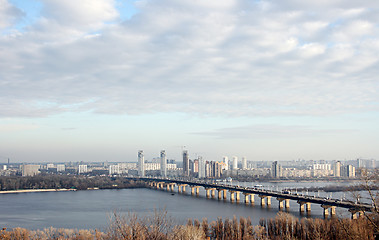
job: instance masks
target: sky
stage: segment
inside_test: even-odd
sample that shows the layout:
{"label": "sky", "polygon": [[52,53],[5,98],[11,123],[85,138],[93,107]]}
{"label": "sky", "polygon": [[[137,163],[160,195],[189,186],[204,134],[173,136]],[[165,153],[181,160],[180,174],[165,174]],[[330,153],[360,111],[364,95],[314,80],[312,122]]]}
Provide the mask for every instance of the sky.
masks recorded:
{"label": "sky", "polygon": [[372,0],[211,0],[207,1],[197,0],[80,0],[0,0],[0,165],[10,158],[12,162],[62,162],[75,161],[98,162],[137,162],[137,150],[144,150],[146,160],[158,157],[161,150],[166,150],[168,158],[180,161],[182,149],[187,149],[192,159],[201,156],[207,160],[221,160],[223,156],[245,158],[252,161],[297,160],[347,160],[359,158],[379,159],[379,2]]}

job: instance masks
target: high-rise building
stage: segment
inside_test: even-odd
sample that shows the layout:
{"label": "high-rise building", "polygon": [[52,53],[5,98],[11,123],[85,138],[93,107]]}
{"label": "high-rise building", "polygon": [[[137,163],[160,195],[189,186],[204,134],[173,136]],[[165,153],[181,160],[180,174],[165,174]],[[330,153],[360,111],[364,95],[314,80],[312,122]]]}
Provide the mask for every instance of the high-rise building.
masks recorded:
{"label": "high-rise building", "polygon": [[65,165],[63,164],[57,164],[57,171],[60,172],[64,172],[65,170]]}
{"label": "high-rise building", "polygon": [[120,174],[120,170],[119,165],[110,165],[109,168],[109,175],[111,175]]}
{"label": "high-rise building", "polygon": [[167,178],[167,161],[166,154],[165,150],[162,150],[160,154],[161,162],[161,176],[165,178],[166,176]]}
{"label": "high-rise building", "polygon": [[206,177],[205,172],[205,164],[204,159],[200,156],[198,157],[199,163],[199,167],[198,165],[199,171],[198,177],[200,178],[204,178]]}
{"label": "high-rise building", "polygon": [[232,162],[232,170],[237,170],[238,168],[238,157],[234,156],[233,155]]}
{"label": "high-rise building", "polygon": [[246,157],[242,157],[242,170],[246,170],[247,168],[247,161]]}
{"label": "high-rise building", "polygon": [[229,160],[227,156],[224,156],[223,159],[224,166],[224,170],[229,170]]}
{"label": "high-rise building", "polygon": [[140,150],[138,153],[138,175],[141,177],[145,177],[145,168],[144,155],[143,150]]}
{"label": "high-rise building", "polygon": [[355,176],[355,167],[352,165],[348,165],[344,166],[344,176],[350,178],[354,178]]}
{"label": "high-rise building", "polygon": [[341,177],[341,162],[339,161],[337,161],[334,165],[333,173],[334,177]]}
{"label": "high-rise building", "polygon": [[274,161],[272,164],[271,170],[271,174],[273,178],[280,178],[281,176],[281,168],[277,161]]}
{"label": "high-rise building", "polygon": [[40,165],[23,165],[21,166],[22,168],[22,176],[32,176],[36,175],[40,173],[39,168],[40,170]]}
{"label": "high-rise building", "polygon": [[87,165],[79,165],[78,168],[78,173],[81,174],[89,172],[88,171]]}
{"label": "high-rise building", "polygon": [[183,152],[183,176],[189,176],[189,157],[188,152],[189,151],[185,150]]}

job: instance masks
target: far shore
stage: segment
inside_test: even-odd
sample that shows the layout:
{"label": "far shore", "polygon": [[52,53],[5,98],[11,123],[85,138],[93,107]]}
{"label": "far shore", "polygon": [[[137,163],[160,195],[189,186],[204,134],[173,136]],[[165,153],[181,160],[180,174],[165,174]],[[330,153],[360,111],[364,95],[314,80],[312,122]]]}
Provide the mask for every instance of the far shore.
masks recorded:
{"label": "far shore", "polygon": [[76,191],[76,189],[24,189],[22,190],[12,190],[4,191],[0,191],[0,194],[19,193],[26,193],[43,192],[49,192],[66,191]]}

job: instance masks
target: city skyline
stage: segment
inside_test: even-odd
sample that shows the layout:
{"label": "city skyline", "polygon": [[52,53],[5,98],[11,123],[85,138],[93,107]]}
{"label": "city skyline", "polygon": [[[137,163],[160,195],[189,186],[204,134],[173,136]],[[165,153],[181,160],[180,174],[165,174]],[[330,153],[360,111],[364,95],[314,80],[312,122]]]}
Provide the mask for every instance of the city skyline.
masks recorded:
{"label": "city skyline", "polygon": [[73,0],[0,0],[0,163],[6,163],[8,158],[15,162],[60,162],[75,161],[98,162],[137,162],[137,151],[143,149],[145,160],[160,156],[160,150],[165,149],[167,159],[181,160],[183,148],[187,150],[191,159],[201,156],[205,159],[222,161],[223,156],[243,158],[255,161],[268,161],[306,159],[310,160],[379,159],[379,67],[379,3],[372,1],[300,1],[296,0],[266,1],[221,0],[217,1],[173,1]]}

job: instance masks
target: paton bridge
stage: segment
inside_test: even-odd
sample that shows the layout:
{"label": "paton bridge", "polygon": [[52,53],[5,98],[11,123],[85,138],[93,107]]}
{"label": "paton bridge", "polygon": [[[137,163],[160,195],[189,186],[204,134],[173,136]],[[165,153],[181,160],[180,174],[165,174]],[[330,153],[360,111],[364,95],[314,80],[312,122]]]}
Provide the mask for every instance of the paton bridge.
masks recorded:
{"label": "paton bridge", "polygon": [[351,213],[354,220],[365,211],[371,211],[373,206],[366,204],[358,204],[350,201],[342,200],[329,199],[305,195],[301,195],[274,191],[258,188],[245,187],[230,185],[222,183],[210,183],[202,181],[192,181],[171,179],[149,178],[130,177],[126,179],[145,181],[150,187],[155,189],[166,190],[169,192],[173,192],[176,186],[178,193],[185,192],[188,186],[191,190],[191,195],[198,196],[200,188],[204,188],[206,193],[206,197],[216,199],[216,190],[218,200],[226,200],[228,191],[230,198],[230,202],[240,202],[241,194],[244,196],[244,202],[246,203],[255,204],[255,194],[260,198],[260,203],[262,207],[266,206],[271,207],[271,198],[273,197],[277,199],[279,203],[279,210],[291,208],[289,202],[291,200],[298,202],[300,212],[311,212],[311,203],[320,205],[323,209],[324,218],[328,218],[329,215],[334,216],[336,213],[336,207],[347,208]]}

